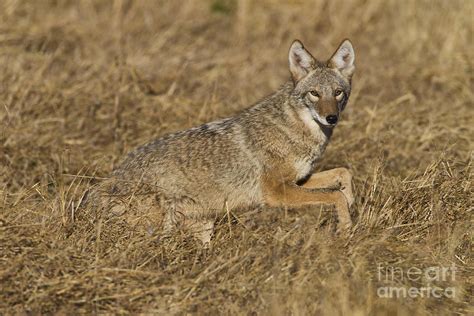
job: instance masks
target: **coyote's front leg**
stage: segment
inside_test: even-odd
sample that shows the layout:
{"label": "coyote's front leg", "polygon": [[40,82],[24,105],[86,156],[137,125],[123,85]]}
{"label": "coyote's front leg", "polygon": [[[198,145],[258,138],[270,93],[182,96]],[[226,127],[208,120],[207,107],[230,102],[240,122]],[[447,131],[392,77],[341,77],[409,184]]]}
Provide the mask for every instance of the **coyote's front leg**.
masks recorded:
{"label": "coyote's front leg", "polygon": [[354,198],[352,190],[352,175],[347,168],[336,168],[329,170],[312,174],[301,186],[311,189],[331,188],[335,187],[339,187],[339,190],[343,193],[347,200],[348,205],[350,208],[354,201]]}
{"label": "coyote's front leg", "polygon": [[339,223],[339,227],[345,229],[349,228],[352,224],[346,197],[342,192],[336,189],[318,188],[311,189],[303,186],[299,186],[294,183],[281,181],[274,179],[270,179],[264,182],[264,192],[265,202],[270,206],[302,207],[308,205],[316,205],[321,204],[330,205],[334,205],[338,214]]}

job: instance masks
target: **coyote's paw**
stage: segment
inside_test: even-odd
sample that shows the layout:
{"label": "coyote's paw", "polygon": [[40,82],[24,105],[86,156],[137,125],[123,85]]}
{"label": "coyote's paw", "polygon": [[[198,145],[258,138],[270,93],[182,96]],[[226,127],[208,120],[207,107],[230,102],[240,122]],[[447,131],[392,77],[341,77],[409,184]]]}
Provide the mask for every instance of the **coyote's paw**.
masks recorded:
{"label": "coyote's paw", "polygon": [[347,202],[349,208],[351,207],[355,200],[354,196],[350,187],[342,187],[341,190]]}

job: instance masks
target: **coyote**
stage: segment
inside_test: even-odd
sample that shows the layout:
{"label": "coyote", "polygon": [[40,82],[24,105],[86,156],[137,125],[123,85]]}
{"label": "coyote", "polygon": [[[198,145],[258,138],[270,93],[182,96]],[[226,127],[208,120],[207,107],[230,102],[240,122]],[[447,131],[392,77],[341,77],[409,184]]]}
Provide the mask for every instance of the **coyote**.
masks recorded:
{"label": "coyote", "polygon": [[257,206],[299,208],[303,206],[320,204],[333,205],[337,211],[340,229],[346,229],[352,225],[349,209],[354,200],[351,185],[351,173],[344,167],[313,174],[317,162],[321,157],[351,93],[351,78],[355,69],[354,63],[355,55],[351,42],[345,39],[327,62],[319,62],[308,52],[300,41],[295,40],[289,50],[289,67],[291,79],[278,90],[235,116],[164,136],[134,150],[115,168],[110,179],[109,197],[130,195],[141,196],[137,192],[144,187],[148,188],[147,208],[164,214],[164,231],[169,234],[182,220],[204,244],[209,243],[212,236],[216,214],[235,209]]}

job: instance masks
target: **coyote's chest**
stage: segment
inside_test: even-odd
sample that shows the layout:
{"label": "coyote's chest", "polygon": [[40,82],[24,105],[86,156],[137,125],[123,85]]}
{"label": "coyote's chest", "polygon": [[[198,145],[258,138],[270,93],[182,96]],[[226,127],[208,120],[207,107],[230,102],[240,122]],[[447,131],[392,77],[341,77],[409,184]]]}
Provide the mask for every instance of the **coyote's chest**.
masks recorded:
{"label": "coyote's chest", "polygon": [[303,179],[312,174],[316,166],[316,164],[322,157],[326,148],[328,141],[328,139],[321,137],[316,143],[312,143],[310,147],[306,147],[305,150],[299,151],[293,159],[293,166],[296,176],[296,181]]}
{"label": "coyote's chest", "polygon": [[307,160],[297,160],[294,164],[294,168],[296,172],[296,180],[304,179],[309,174],[313,171],[314,167],[314,163],[311,162]]}
{"label": "coyote's chest", "polygon": [[298,158],[294,161],[293,165],[296,175],[296,181],[306,178],[311,174],[312,174],[316,166],[317,161],[319,161],[323,153],[325,148],[325,144],[321,146],[319,146],[308,155],[303,156]]}

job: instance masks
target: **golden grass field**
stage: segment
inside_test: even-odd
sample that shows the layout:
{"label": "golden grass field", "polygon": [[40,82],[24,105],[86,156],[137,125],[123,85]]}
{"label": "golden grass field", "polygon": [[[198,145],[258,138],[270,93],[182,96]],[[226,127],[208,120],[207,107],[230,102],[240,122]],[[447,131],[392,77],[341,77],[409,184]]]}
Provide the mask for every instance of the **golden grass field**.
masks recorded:
{"label": "golden grass field", "polygon": [[[371,315],[456,315],[473,313],[472,141],[474,137],[474,85],[473,1],[388,0],[242,1],[235,0],[169,1],[30,1],[2,0],[0,10],[0,314],[122,314]],[[301,210],[257,209],[231,213],[218,220],[211,248],[205,249],[184,231],[168,239],[160,239],[160,229],[151,234],[130,222],[109,221],[77,207],[79,199],[90,186],[105,179],[123,154],[157,136],[235,114],[273,91],[289,79],[287,53],[292,40],[299,37],[316,57],[327,59],[343,38],[350,38],[355,46],[357,68],[349,103],[318,170],[344,166],[353,170],[356,200],[352,213],[355,224],[348,237],[334,234],[335,213],[329,208],[314,207]],[[380,298],[382,287],[454,289],[454,295]],[[447,267],[456,267],[445,277],[435,273]]]}

